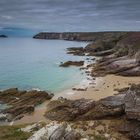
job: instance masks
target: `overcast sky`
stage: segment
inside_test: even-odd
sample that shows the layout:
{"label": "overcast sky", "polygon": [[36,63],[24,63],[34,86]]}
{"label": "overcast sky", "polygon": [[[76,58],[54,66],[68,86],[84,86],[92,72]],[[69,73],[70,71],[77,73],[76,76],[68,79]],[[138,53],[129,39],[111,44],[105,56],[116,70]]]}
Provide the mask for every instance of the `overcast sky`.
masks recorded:
{"label": "overcast sky", "polygon": [[140,0],[0,0],[0,28],[5,27],[16,27],[34,29],[52,31],[92,31],[115,30],[140,30]]}

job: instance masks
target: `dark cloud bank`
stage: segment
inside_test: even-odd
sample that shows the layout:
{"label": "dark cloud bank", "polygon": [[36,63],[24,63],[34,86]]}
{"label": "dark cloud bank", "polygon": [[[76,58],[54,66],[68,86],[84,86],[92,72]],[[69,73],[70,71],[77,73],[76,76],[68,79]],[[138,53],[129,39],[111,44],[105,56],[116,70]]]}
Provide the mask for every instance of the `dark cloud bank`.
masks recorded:
{"label": "dark cloud bank", "polygon": [[0,0],[0,28],[5,27],[12,27],[25,28],[37,30],[56,31],[94,31],[117,30],[140,30],[140,0]]}

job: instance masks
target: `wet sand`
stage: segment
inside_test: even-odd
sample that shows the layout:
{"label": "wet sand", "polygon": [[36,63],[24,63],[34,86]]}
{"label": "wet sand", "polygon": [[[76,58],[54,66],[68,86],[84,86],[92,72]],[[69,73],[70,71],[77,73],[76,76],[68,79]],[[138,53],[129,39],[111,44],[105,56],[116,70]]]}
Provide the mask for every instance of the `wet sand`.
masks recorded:
{"label": "wet sand", "polygon": [[[127,87],[134,83],[136,84],[140,84],[140,77],[127,77],[111,75],[106,75],[108,76],[96,78],[93,82],[92,80],[92,84],[89,85],[87,90],[85,91],[76,91],[72,90],[72,89],[61,92],[55,95],[52,99],[53,100],[55,100],[59,98],[60,97],[62,97],[73,100],[78,99],[84,98],[87,99],[92,99],[96,101],[103,98],[117,94],[117,91],[114,89],[119,89]],[[17,121],[16,121],[12,124],[20,124],[31,123],[41,121],[48,121],[44,116],[45,110],[46,112],[47,104],[50,102],[48,101],[41,105],[35,108],[35,109],[34,113],[27,115],[21,119]]]}
{"label": "wet sand", "polygon": [[111,75],[106,75],[108,76],[102,77],[96,78],[96,79],[93,83],[89,85],[88,89],[85,91],[77,91],[69,90],[59,93],[58,94],[54,96],[52,100],[54,100],[58,98],[59,97],[63,97],[69,99],[73,99],[71,100],[83,98],[96,100],[96,101],[103,98],[117,94],[117,91],[114,89],[119,89],[127,87],[134,83],[136,84],[140,84],[140,77],[127,77]]}

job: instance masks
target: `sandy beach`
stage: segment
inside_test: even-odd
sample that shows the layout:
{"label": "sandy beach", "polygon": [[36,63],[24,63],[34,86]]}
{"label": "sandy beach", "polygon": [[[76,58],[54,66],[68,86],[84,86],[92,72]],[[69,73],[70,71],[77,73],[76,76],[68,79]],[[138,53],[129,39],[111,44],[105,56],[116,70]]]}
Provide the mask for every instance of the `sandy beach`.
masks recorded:
{"label": "sandy beach", "polygon": [[84,98],[88,99],[92,99],[96,101],[103,98],[117,94],[117,91],[114,89],[119,89],[127,87],[131,84],[136,83],[134,84],[139,84],[140,82],[140,77],[127,77],[111,75],[108,75],[104,77],[99,77],[91,84],[93,85],[89,85],[88,89],[85,91],[77,91],[69,90],[59,93],[52,98],[52,100],[54,100],[58,98],[58,97],[62,97],[73,100],[76,99]]}
{"label": "sandy beach", "polygon": [[[117,94],[117,91],[114,89],[119,89],[127,87],[131,86],[129,85],[134,83],[136,84],[140,84],[140,77],[127,77],[111,75],[108,75],[104,77],[99,77],[94,80],[93,83],[89,85],[86,91],[78,91],[70,89],[59,93],[54,96],[51,100],[55,100],[61,97],[73,100],[78,99],[84,98],[87,99],[91,99],[96,101],[103,98]],[[35,108],[35,110],[32,114],[26,115],[21,119],[16,121],[13,123],[14,125],[26,123],[31,123],[41,121],[49,121],[44,116],[45,110],[46,112],[47,104],[51,101],[47,101],[45,102],[39,106]]]}

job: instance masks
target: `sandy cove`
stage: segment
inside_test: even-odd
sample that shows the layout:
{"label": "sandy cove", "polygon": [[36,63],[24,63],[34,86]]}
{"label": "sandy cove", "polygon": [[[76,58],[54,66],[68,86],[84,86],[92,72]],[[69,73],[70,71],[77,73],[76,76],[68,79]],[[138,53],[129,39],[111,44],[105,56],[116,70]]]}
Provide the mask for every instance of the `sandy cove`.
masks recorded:
{"label": "sandy cove", "polygon": [[136,84],[140,84],[140,77],[127,77],[111,75],[106,75],[108,76],[96,78],[95,82],[91,85],[89,85],[89,88],[85,91],[79,91],[67,90],[63,92],[57,94],[51,99],[53,100],[58,99],[56,98],[62,97],[73,100],[78,99],[84,98],[87,99],[92,99],[96,101],[106,97],[111,96],[118,93],[117,92],[115,89],[121,89],[129,86],[134,83]]}
{"label": "sandy cove", "polygon": [[[33,115],[27,115],[17,122],[15,124],[36,122],[41,121],[49,121],[41,117],[44,113],[46,118],[52,121],[65,122],[69,123],[69,121],[77,122],[82,121],[84,125],[82,125],[79,131],[83,130],[80,134],[84,139],[83,133],[84,131],[88,133],[88,140],[92,137],[93,134],[104,137],[109,140],[116,140],[121,138],[121,140],[135,139],[139,139],[140,123],[139,106],[140,102],[139,98],[140,88],[140,52],[139,48],[140,40],[140,33],[135,33],[127,33],[115,35],[111,33],[108,37],[107,35],[98,38],[92,43],[88,45],[84,48],[69,48],[67,53],[75,55],[86,55],[88,52],[88,56],[101,56],[102,58],[95,64],[88,65],[86,71],[88,68],[92,68],[91,72],[87,71],[87,76],[93,77],[91,83],[85,88],[78,87],[59,93],[52,98],[49,104],[45,103],[41,106],[35,109]],[[89,133],[90,129],[86,123],[90,120],[89,124],[97,122],[100,124],[96,128],[92,126],[92,130],[90,134]],[[58,127],[61,129],[68,130],[65,124],[64,126]],[[56,138],[58,133],[57,134],[55,130],[52,137]],[[77,65],[77,62],[72,64]],[[111,124],[112,120],[115,123]],[[129,86],[131,88],[124,88]],[[69,64],[68,62],[63,64]],[[96,129],[98,133],[95,133]],[[90,80],[89,77],[86,78]],[[77,131],[76,129],[73,130]]]}
{"label": "sandy cove", "polygon": [[35,108],[35,111],[31,114],[27,114],[22,118],[21,119],[16,121],[13,123],[14,125],[21,124],[37,122],[42,121],[48,122],[50,120],[47,120],[44,116],[45,113],[47,108],[48,103],[52,100],[55,100],[61,97],[73,100],[78,99],[84,98],[87,99],[92,99],[96,101],[104,98],[110,96],[117,94],[116,88],[117,89],[121,89],[127,87],[128,87],[132,84],[140,84],[140,77],[127,77],[112,75],[108,75],[104,77],[100,77],[96,78],[96,79],[92,85],[89,85],[88,89],[85,91],[78,91],[70,89],[59,93],[54,96],[50,101],[47,101]]}

